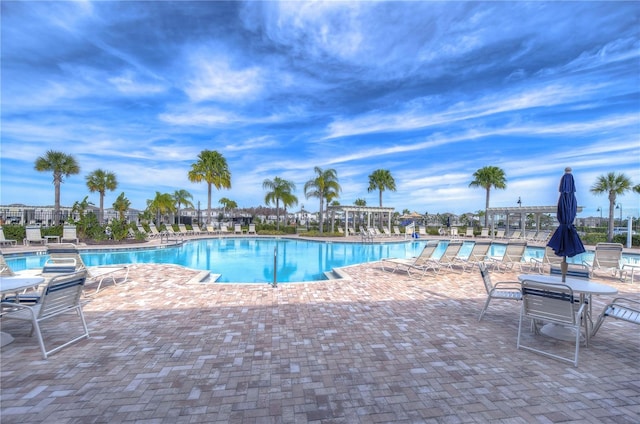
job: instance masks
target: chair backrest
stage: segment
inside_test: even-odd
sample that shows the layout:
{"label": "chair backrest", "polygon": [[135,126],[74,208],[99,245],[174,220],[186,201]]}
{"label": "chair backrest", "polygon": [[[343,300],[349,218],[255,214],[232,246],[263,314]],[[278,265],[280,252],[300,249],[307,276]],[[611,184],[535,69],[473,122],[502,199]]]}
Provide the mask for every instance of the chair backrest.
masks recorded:
{"label": "chair backrest", "polygon": [[479,267],[480,273],[486,290],[487,294],[490,294],[493,288],[493,285],[490,278],[489,271],[484,263],[480,263],[478,267]]}
{"label": "chair backrest", "polygon": [[505,230],[497,230],[496,233],[495,237],[498,238],[504,238],[505,232]]}
{"label": "chair backrest", "polygon": [[420,254],[416,260],[416,264],[421,264],[419,263],[425,262],[429,260],[433,257],[433,253],[434,253],[439,244],[439,242],[435,241],[437,242],[427,242]]}
{"label": "chair backrest", "polygon": [[[589,269],[577,268],[568,266],[566,276],[571,278],[590,279]],[[560,266],[551,265],[550,270],[550,275],[562,275],[562,271]]]}
{"label": "chair backrest", "polygon": [[40,304],[41,305],[38,314],[38,318],[55,315],[77,305],[78,305],[86,279],[86,271],[83,270],[78,272],[63,275],[52,278],[43,291]]}
{"label": "chair backrest", "polygon": [[561,256],[556,255],[554,251],[551,247],[546,246],[545,249],[543,260],[544,263],[551,265],[560,265],[563,261],[563,257]]}
{"label": "chair backrest", "polygon": [[243,231],[241,229],[241,225],[239,224],[235,224],[234,227],[234,231],[239,232]]}
{"label": "chair backrest", "polygon": [[26,227],[26,239],[29,240],[41,240],[42,238],[41,228],[38,226],[30,226]]}
{"label": "chair backrest", "polygon": [[7,263],[3,256],[1,252],[0,253],[0,276],[6,277],[9,276],[15,276],[15,273]]}
{"label": "chair backrest", "polygon": [[469,256],[469,259],[474,260],[484,260],[491,247],[491,241],[476,241],[473,246],[472,250]]}
{"label": "chair backrest", "polygon": [[[74,260],[76,270],[85,269],[86,267],[76,246],[71,243],[56,243],[47,245],[47,252],[49,256],[48,262],[55,263],[56,261],[61,264],[70,259]],[[66,265],[70,266],[68,261]],[[59,270],[54,272],[60,272]]]}
{"label": "chair backrest", "polygon": [[619,243],[597,243],[595,249],[593,265],[594,267],[603,268],[619,268],[621,263],[622,257],[623,245]]}
{"label": "chair backrest", "polygon": [[0,241],[6,241],[5,235],[2,227],[0,227]]}
{"label": "chair backrest", "polygon": [[564,284],[546,284],[526,280],[522,282],[523,313],[530,318],[575,325],[577,321],[574,305],[575,298],[571,288]]}
{"label": "chair backrest", "polygon": [[473,228],[467,228],[466,231],[465,236],[472,237],[474,236],[474,233]]}
{"label": "chair backrest", "polygon": [[483,228],[481,231],[480,237],[488,237],[489,235],[489,229],[487,228]]}
{"label": "chair backrest", "polygon": [[77,237],[77,231],[76,226],[72,225],[71,226],[67,225],[66,224],[63,228],[63,239],[76,239]]}
{"label": "chair backrest", "polygon": [[450,241],[447,246],[440,260],[442,262],[452,262],[458,254],[462,247],[463,243],[462,241]]}
{"label": "chair backrest", "polygon": [[249,224],[249,232],[255,232],[255,224]]}
{"label": "chair backrest", "polygon": [[526,252],[527,242],[523,240],[510,240],[506,246],[505,257],[511,260],[516,261],[521,260],[525,253]]}

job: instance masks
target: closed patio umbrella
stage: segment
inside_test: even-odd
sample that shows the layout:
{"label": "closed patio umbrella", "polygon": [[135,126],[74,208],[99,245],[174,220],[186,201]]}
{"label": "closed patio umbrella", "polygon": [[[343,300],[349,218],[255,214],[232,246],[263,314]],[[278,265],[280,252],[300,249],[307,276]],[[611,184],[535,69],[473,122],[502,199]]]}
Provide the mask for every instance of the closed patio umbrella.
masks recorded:
{"label": "closed patio umbrella", "polygon": [[555,255],[564,257],[562,264],[562,281],[566,282],[567,264],[566,258],[575,256],[586,251],[573,223],[577,213],[577,201],[575,195],[576,190],[571,168],[567,167],[560,181],[559,192],[560,192],[557,209],[557,218],[559,225],[549,241],[547,245],[554,250]]}

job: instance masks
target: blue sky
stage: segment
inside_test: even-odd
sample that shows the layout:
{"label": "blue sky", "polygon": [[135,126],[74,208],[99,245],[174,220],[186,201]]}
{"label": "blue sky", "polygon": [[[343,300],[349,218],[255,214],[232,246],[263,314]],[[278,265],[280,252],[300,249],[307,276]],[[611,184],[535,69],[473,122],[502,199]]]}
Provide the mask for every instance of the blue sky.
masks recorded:
{"label": "blue sky", "polygon": [[[80,174],[69,177],[61,187],[62,204],[69,206],[86,196],[98,206],[99,194],[87,192],[84,176],[99,168],[116,173],[120,186],[104,198],[108,208],[122,191],[137,209],[144,209],[156,193],[187,189],[206,208],[206,184],[189,183],[186,174],[202,149],[218,150],[227,159],[232,175],[232,189],[213,192],[213,206],[224,196],[244,207],[264,205],[263,181],[277,176],[295,182],[299,204],[317,211],[317,199],[305,199],[303,188],[316,167],[336,169],[342,189],[340,204],[352,204],[358,197],[377,207],[378,193],[367,191],[369,174],[378,168],[392,171],[398,191],[383,193],[383,205],[423,212],[473,212],[484,209],[485,192],[469,187],[474,171],[487,165],[498,166],[506,172],[507,190],[492,190],[491,206],[515,206],[519,196],[528,207],[556,204],[558,184],[566,165],[573,168],[583,216],[598,216],[597,207],[608,207],[607,195],[595,196],[588,191],[599,175],[622,171],[637,185],[640,181],[640,3],[636,2],[303,2],[1,2],[1,204],[53,205],[51,174],[34,171],[34,160],[52,148],[73,155],[81,166]],[[638,216],[639,195],[629,193],[619,199],[625,214]]]}

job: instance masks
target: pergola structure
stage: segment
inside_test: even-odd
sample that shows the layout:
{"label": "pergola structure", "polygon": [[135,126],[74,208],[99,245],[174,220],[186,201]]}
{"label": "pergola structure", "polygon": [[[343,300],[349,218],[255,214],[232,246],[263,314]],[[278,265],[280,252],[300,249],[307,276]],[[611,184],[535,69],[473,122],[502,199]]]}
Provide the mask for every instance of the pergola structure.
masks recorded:
{"label": "pergola structure", "polygon": [[[521,229],[525,229],[526,216],[529,214],[535,214],[536,229],[540,227],[540,216],[544,214],[551,214],[555,215],[557,212],[557,205],[551,206],[528,206],[506,207],[495,207],[487,209],[488,218],[491,223],[491,227],[492,235],[495,231],[495,219],[496,215],[505,215],[505,226],[508,230],[510,227],[510,223],[514,219],[519,220]],[[577,206],[577,212],[582,212],[583,208],[582,206]]]}
{"label": "pergola structure", "polygon": [[367,213],[367,225],[370,226],[371,224],[371,218],[372,214],[381,213],[387,213],[388,225],[389,231],[391,228],[391,217],[396,208],[389,207],[381,207],[359,206],[347,206],[339,205],[337,206],[331,206],[327,209],[334,211],[341,211],[345,213],[345,220],[344,218],[345,226],[344,230],[345,238],[349,233],[347,228],[349,220],[349,214],[351,211],[354,215],[363,213]]}

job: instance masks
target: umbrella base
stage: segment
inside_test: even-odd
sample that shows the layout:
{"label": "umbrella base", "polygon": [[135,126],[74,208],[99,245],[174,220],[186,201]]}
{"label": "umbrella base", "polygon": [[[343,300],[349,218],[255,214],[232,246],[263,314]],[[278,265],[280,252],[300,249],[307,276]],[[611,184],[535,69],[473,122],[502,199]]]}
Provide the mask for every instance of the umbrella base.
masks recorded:
{"label": "umbrella base", "polygon": [[[546,336],[556,339],[566,341],[575,341],[576,336],[575,329],[552,323],[543,325],[540,329],[540,333]],[[581,334],[580,339],[581,342],[584,341],[584,335]]]}

